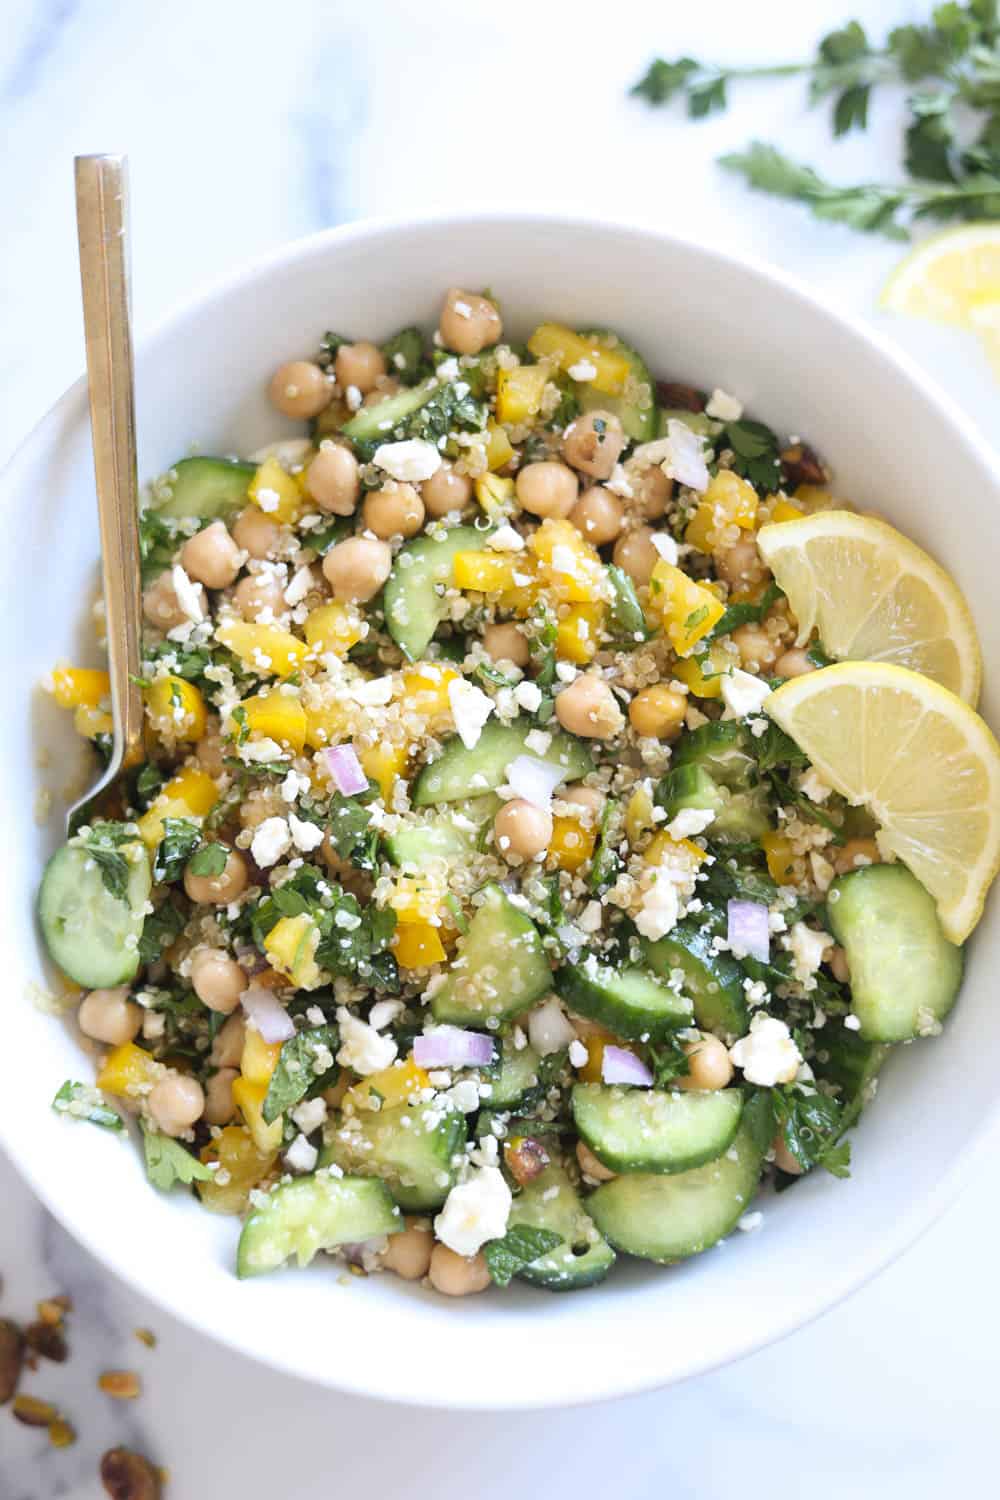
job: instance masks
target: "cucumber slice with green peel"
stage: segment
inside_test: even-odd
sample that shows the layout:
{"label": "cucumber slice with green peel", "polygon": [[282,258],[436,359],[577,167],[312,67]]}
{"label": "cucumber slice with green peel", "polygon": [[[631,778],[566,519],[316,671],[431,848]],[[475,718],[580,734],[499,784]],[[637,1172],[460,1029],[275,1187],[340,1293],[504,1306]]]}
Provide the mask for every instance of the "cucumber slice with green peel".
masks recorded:
{"label": "cucumber slice with green peel", "polygon": [[584,1017],[599,1023],[618,1036],[626,1039],[657,1038],[691,1023],[693,1011],[690,1000],[669,988],[640,968],[617,969],[601,965],[593,958],[582,965],[560,967],[554,978],[554,989],[569,1008]]}
{"label": "cucumber slice with green peel", "polygon": [[703,811],[721,812],[725,799],[723,792],[705,768],[699,764],[691,763],[676,767],[665,776],[657,789],[656,802],[665,809],[667,821],[672,820],[678,812],[689,809]]}
{"label": "cucumber slice with green peel", "polygon": [[322,1169],[314,1173],[279,1186],[269,1194],[267,1204],[253,1212],[243,1226],[237,1253],[237,1274],[241,1279],[275,1270],[294,1255],[300,1267],[308,1264],[318,1251],[328,1251],[346,1243],[353,1243],[401,1231],[406,1226],[385,1185],[374,1178],[334,1177]]}
{"label": "cucumber slice with green peel", "polygon": [[129,863],[124,895],[120,898],[109,891],[91,851],[77,842],[64,845],[48,860],[38,893],[38,915],[48,953],[63,972],[87,990],[114,987],[132,980],[140,966],[139,944],[152,883],[149,856],[139,841],[116,849]]}
{"label": "cucumber slice with green peel", "polygon": [[457,953],[445,975],[443,986],[434,992],[431,1003],[435,1020],[461,1025],[481,1025],[500,1021],[526,1010],[552,988],[552,973],[535,924],[515,907],[498,885],[486,886],[483,903],[477,907],[467,933],[458,940]]}
{"label": "cucumber slice with green peel", "polygon": [[639,354],[610,330],[602,329],[578,330],[582,336],[611,347],[629,363],[629,373],[623,395],[613,396],[596,391],[589,382],[572,381],[572,389],[583,411],[605,410],[617,415],[628,438],[638,443],[649,441],[657,435],[657,412],[654,382],[648,367]]}
{"label": "cucumber slice with green peel", "polygon": [[510,1037],[504,1037],[500,1044],[500,1065],[497,1075],[492,1081],[492,1092],[486,1101],[491,1110],[508,1110],[526,1107],[533,1102],[540,1088],[538,1070],[540,1060],[538,1055],[530,1045],[526,1044],[518,1049]]}
{"label": "cucumber slice with green peel", "polygon": [[452,802],[491,791],[505,783],[508,765],[519,755],[528,754],[564,770],[566,783],[580,779],[593,769],[592,753],[583,742],[564,732],[552,733],[548,749],[541,755],[526,746],[527,735],[537,730],[537,725],[526,719],[507,724],[492,719],[484,727],[475,747],[467,748],[457,735],[447,741],[440,755],[420,772],[413,791],[413,805],[417,807]]}
{"label": "cucumber slice with green peel", "polygon": [[827,895],[827,916],[832,933],[845,950],[851,978],[852,1010],[861,1022],[860,1038],[876,1042],[898,1042],[933,1033],[953,1006],[962,981],[963,951],[944,936],[933,898],[903,864],[865,866],[835,880]]}
{"label": "cucumber slice with green peel", "polygon": [[420,825],[405,826],[384,838],[383,845],[387,858],[395,866],[412,865],[423,867],[429,859],[441,859],[452,862],[465,858],[474,850],[479,829],[465,829],[458,826],[448,817]]}
{"label": "cucumber slice with green peel", "polygon": [[762,784],[745,790],[736,792],[723,788],[723,802],[712,823],[706,831],[706,838],[736,843],[755,843],[773,827],[767,796],[767,790]]}
{"label": "cucumber slice with green peel", "polygon": [[582,1200],[563,1166],[554,1162],[515,1196],[508,1223],[508,1230],[520,1226],[545,1228],[561,1235],[563,1242],[527,1266],[520,1274],[521,1279],[553,1291],[571,1291],[591,1286],[604,1279],[616,1259],[614,1251],[597,1230]]}
{"label": "cucumber slice with green peel", "polygon": [[746,748],[746,730],[737,721],[713,721],[683,735],[672,753],[671,762],[672,771],[680,767],[699,766],[718,784],[739,790],[746,787],[754,763]]}
{"label": "cucumber slice with green peel", "polygon": [[580,1135],[601,1162],[616,1172],[678,1173],[693,1169],[722,1155],[733,1141],[743,1112],[744,1096],[739,1088],[703,1091],[628,1089],[597,1084],[577,1084],[571,1095],[573,1118]]}
{"label": "cucumber slice with green peel", "polygon": [[490,533],[471,527],[453,527],[442,538],[424,536],[404,545],[396,557],[383,593],[383,603],[387,630],[411,662],[422,657],[448,609],[445,592],[453,584],[454,558],[457,553],[466,550],[479,550]]}
{"label": "cucumber slice with green peel", "polygon": [[386,1184],[395,1202],[407,1212],[424,1212],[441,1206],[458,1174],[453,1160],[466,1144],[467,1134],[465,1116],[451,1107],[443,1112],[440,1104],[403,1104],[375,1111],[359,1111],[351,1117],[342,1117],[326,1131],[326,1140],[320,1160],[323,1165],[333,1162],[348,1172],[376,1177]]}
{"label": "cucumber slice with green peel", "polygon": [[645,947],[645,961],[658,975],[668,979],[672,970],[679,969],[684,973],[683,991],[692,999],[695,1021],[700,1029],[735,1037],[743,1036],[747,1029],[748,1013],[743,984],[745,976],[739,964],[728,953],[713,953],[712,947],[717,928],[709,922],[698,925],[684,918],[663,938]]}
{"label": "cucumber slice with green peel", "polygon": [[439,381],[431,379],[417,386],[407,387],[374,406],[360,409],[339,431],[354,443],[363,447],[363,457],[370,457],[368,450],[371,446],[396,440],[396,429],[424,405],[439,388]]}
{"label": "cucumber slice with green peel", "polygon": [[[689,761],[674,767],[657,787],[656,802],[665,808],[668,821],[685,809],[713,812],[714,818],[707,831],[709,839],[734,842],[755,842],[772,826],[764,786],[751,787],[736,791],[719,783],[703,764]],[[725,774],[733,775],[733,767],[725,767]]]}
{"label": "cucumber slice with green peel", "polygon": [[205,520],[226,519],[248,503],[248,488],[257,468],[256,464],[221,458],[192,457],[178,461],[170,470],[169,497],[154,507],[160,515],[176,518],[196,518]]}
{"label": "cucumber slice with green peel", "polygon": [[661,408],[658,413],[656,436],[665,438],[668,434],[668,423],[672,420],[681,422],[697,434],[710,439],[718,435],[723,425],[710,418],[703,412],[693,412],[680,408]]}
{"label": "cucumber slice with green peel", "polygon": [[765,1109],[755,1110],[756,1098],[744,1107],[744,1117],[730,1146],[714,1160],[690,1170],[671,1175],[636,1172],[624,1174],[598,1188],[587,1200],[587,1206],[599,1230],[615,1248],[665,1265],[708,1249],[733,1230],[755,1195],[770,1134],[764,1136],[771,1104],[765,1100]]}

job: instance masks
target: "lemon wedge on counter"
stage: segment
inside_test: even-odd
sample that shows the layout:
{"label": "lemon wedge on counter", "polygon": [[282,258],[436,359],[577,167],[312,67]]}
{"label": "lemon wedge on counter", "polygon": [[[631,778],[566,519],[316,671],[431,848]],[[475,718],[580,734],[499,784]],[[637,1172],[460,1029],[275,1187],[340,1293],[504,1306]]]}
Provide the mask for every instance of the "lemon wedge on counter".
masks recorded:
{"label": "lemon wedge on counter", "polygon": [[995,368],[1000,376],[1000,224],[987,222],[945,231],[922,242],[903,260],[890,277],[882,293],[881,305],[887,310],[975,330]]}

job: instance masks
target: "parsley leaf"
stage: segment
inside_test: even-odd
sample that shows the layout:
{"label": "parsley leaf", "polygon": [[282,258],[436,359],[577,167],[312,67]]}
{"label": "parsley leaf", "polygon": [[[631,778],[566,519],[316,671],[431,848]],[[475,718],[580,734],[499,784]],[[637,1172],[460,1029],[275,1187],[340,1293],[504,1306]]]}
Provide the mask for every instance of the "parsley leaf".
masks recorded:
{"label": "parsley leaf", "polygon": [[419,328],[411,326],[403,329],[380,347],[390,374],[395,376],[406,386],[416,385],[430,373],[430,364],[423,358],[424,344],[423,334]]}
{"label": "parsley leaf", "polygon": [[218,843],[210,843],[204,845],[195,852],[189,860],[188,867],[193,875],[213,877],[221,874],[226,866],[228,856],[225,847]]}
{"label": "parsley leaf", "polygon": [[139,519],[139,540],[142,580],[144,587],[150,583],[169,566],[180,541],[178,524],[176,520],[163,517],[154,509],[146,509],[141,512]]}
{"label": "parsley leaf", "polygon": [[487,1242],[482,1249],[491,1278],[497,1286],[506,1287],[514,1277],[542,1256],[564,1243],[564,1236],[543,1227],[527,1225],[515,1225],[501,1238]]}
{"label": "parsley leaf", "polygon": [[800,767],[808,765],[808,757],[787,734],[773,722],[768,721],[767,728],[760,737],[751,737],[749,746],[757,762],[758,770],[763,774],[779,766]]}
{"label": "parsley leaf", "polygon": [[121,822],[99,821],[90,826],[85,835],[80,835],[76,841],[82,846],[98,868],[105,888],[112,897],[121,901],[127,900],[130,865],[129,859],[122,851],[122,845],[136,843],[137,835],[134,828]]}
{"label": "parsley leaf", "polygon": [[140,962],[144,965],[152,964],[162,956],[163,951],[173,943],[183,929],[186,920],[181,912],[167,900],[145,918],[139,945]]}
{"label": "parsley leaf", "polygon": [[283,1044],[262,1107],[263,1120],[269,1124],[292,1108],[316,1086],[329,1087],[338,1080],[339,1068],[335,1061],[327,1063],[326,1053],[332,1060],[339,1045],[338,1029],[331,1025],[322,1025],[313,1029],[299,1032]]}
{"label": "parsley leaf", "polygon": [[606,570],[612,590],[608,619],[609,631],[616,643],[631,649],[648,639],[649,633],[644,614],[638,600],[633,582],[629,575],[614,564],[609,564]]}
{"label": "parsley leaf", "polygon": [[74,1119],[84,1120],[115,1132],[123,1132],[125,1128],[124,1122],[120,1115],[106,1103],[101,1092],[94,1087],[77,1081],[67,1080],[57,1092],[51,1104],[55,1111]]}
{"label": "parsley leaf", "polygon": [[370,803],[378,794],[378,787],[371,781],[366,791],[353,796],[334,794],[329,801],[324,822],[330,844],[339,855],[357,868],[367,873],[373,873],[377,864],[378,831],[372,827]]}
{"label": "parsley leaf", "polygon": [[956,144],[954,125],[950,114],[951,98],[944,91],[915,96],[909,103],[913,119],[906,133],[905,164],[908,172],[915,177],[944,182],[955,182],[956,176],[953,164]]}
{"label": "parsley leaf", "polygon": [[678,1039],[671,1035],[660,1042],[647,1044],[647,1058],[654,1077],[654,1087],[660,1089],[670,1089],[678,1078],[687,1075],[690,1070],[689,1059]]}
{"label": "parsley leaf", "polygon": [[772,1103],[785,1145],[800,1166],[807,1171],[816,1166],[822,1167],[836,1177],[845,1178],[850,1175],[850,1143],[842,1138],[843,1127],[841,1106],[830,1096],[818,1093],[804,1093],[795,1084],[772,1090]]}
{"label": "parsley leaf", "polygon": [[177,1141],[170,1137],[143,1126],[144,1154],[147,1177],[154,1186],[163,1191],[168,1190],[176,1184],[189,1185],[196,1181],[210,1181],[213,1175],[211,1170]]}
{"label": "parsley leaf", "polygon": [[747,419],[743,419],[726,425],[721,443],[732,449],[735,455],[733,469],[757,488],[771,493],[781,486],[780,444],[774,432],[763,423]]}
{"label": "parsley leaf", "polygon": [[178,879],[183,875],[187,862],[200,842],[201,836],[199,825],[189,818],[163,818],[163,836],[155,854],[153,868],[154,881],[168,883]]}
{"label": "parsley leaf", "polygon": [[587,881],[590,890],[596,894],[604,890],[615,882],[622,867],[622,862],[615,845],[620,838],[620,805],[611,798],[607,798],[602,809],[597,839],[591,859],[591,866]]}

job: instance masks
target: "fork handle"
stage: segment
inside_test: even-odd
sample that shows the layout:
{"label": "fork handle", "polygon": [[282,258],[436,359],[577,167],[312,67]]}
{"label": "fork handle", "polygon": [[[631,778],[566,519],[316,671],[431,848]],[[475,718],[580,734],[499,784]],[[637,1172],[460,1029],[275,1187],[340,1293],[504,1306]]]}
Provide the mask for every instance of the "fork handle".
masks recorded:
{"label": "fork handle", "polygon": [[109,773],[143,759],[143,701],[137,680],[141,666],[141,596],[133,358],[130,317],[127,158],[122,155],[87,155],[75,157],[76,204],[94,464],[103,562],[103,580],[114,730],[112,762]]}

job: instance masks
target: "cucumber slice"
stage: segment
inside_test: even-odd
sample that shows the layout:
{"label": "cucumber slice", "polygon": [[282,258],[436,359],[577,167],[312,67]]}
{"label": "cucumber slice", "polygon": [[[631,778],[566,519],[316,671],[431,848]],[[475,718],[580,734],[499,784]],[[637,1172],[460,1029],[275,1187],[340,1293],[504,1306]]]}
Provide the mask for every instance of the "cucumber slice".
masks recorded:
{"label": "cucumber slice", "polygon": [[138,843],[120,848],[129,862],[125,899],[116,898],[106,887],[100,870],[86,847],[75,843],[63,845],[48,861],[38,894],[38,914],[45,943],[54,962],[73,980],[87,989],[115,987],[132,979],[140,968],[139,946],[151,884],[150,861],[144,847]]}
{"label": "cucumber slice", "polygon": [[672,774],[676,768],[687,766],[700,766],[717,784],[736,789],[746,788],[754,763],[746,749],[746,731],[737,721],[713,721],[683,735],[673,752],[671,759]]}
{"label": "cucumber slice", "polygon": [[522,1225],[546,1228],[562,1236],[564,1242],[526,1267],[520,1274],[521,1279],[553,1291],[570,1291],[588,1287],[604,1279],[616,1259],[614,1252],[596,1228],[566,1171],[561,1165],[553,1163],[514,1198],[507,1229]]}
{"label": "cucumber slice", "polygon": [[[486,724],[475,747],[468,749],[457,735],[447,741],[441,754],[421,771],[414,788],[413,805],[417,807],[452,802],[493,790],[505,782],[508,765],[520,754],[538,754],[526,748],[526,737],[538,726],[526,719],[507,724],[492,719]],[[580,779],[593,769],[592,753],[583,742],[563,732],[552,733],[548,749],[536,758],[564,769],[566,783]]]}
{"label": "cucumber slice", "polygon": [[581,1137],[605,1165],[618,1172],[678,1173],[692,1169],[723,1155],[734,1139],[743,1110],[743,1093],[738,1087],[713,1091],[664,1091],[579,1084],[574,1087],[571,1100],[574,1120]]}
{"label": "cucumber slice", "polygon": [[489,532],[461,526],[450,529],[443,538],[424,536],[404,545],[396,557],[384,590],[383,599],[387,630],[409,659],[416,660],[423,655],[448,609],[444,591],[453,583],[454,556],[461,550],[479,550]]}
{"label": "cucumber slice", "polygon": [[464,1147],[467,1137],[465,1116],[451,1108],[442,1113],[440,1104],[401,1104],[377,1111],[359,1112],[347,1122],[343,1118],[328,1130],[321,1163],[336,1162],[343,1170],[384,1180],[396,1203],[407,1212],[419,1212],[437,1208],[443,1203],[458,1174],[452,1160]]}
{"label": "cucumber slice", "polygon": [[767,789],[762,785],[737,792],[722,789],[724,801],[705,835],[711,839],[737,843],[756,843],[772,826],[767,797]]}
{"label": "cucumber slice", "polygon": [[630,370],[623,396],[610,396],[597,391],[587,382],[572,382],[572,389],[583,411],[606,410],[618,416],[628,437],[639,444],[655,438],[657,431],[657,413],[654,382],[648,367],[639,354],[616,335],[605,329],[579,330],[584,337],[593,338],[599,343],[612,344],[616,352],[627,360]]}
{"label": "cucumber slice", "polygon": [[475,849],[483,824],[492,819],[501,804],[499,798],[492,795],[470,800],[462,810],[449,808],[441,817],[427,818],[422,823],[406,826],[384,837],[383,846],[387,857],[395,866],[414,865],[421,869],[429,859],[441,859],[452,863],[466,859]]}
{"label": "cucumber slice", "polygon": [[342,434],[363,447],[365,458],[370,457],[367,447],[393,441],[400,435],[395,430],[425,404],[440,386],[436,379],[431,379],[417,386],[405,388],[398,393],[370,408],[362,408],[340,429]]}
{"label": "cucumber slice", "polygon": [[658,412],[657,428],[655,436],[664,437],[668,435],[668,424],[671,420],[680,421],[698,435],[708,438],[718,435],[722,425],[710,418],[703,412],[694,412],[681,408],[663,408]]}
{"label": "cucumber slice", "polygon": [[622,1038],[660,1037],[692,1022],[692,1006],[687,997],[679,995],[639,968],[617,969],[601,965],[593,958],[580,966],[562,966],[555,975],[554,988],[569,1007],[583,1017],[597,1022]]}
{"label": "cucumber slice", "polygon": [[[743,1119],[730,1147],[716,1159],[691,1170],[671,1175],[631,1172],[601,1186],[586,1202],[598,1228],[615,1248],[640,1257],[666,1264],[703,1251],[719,1241],[733,1229],[756,1193],[769,1135],[762,1139],[771,1107],[765,1096],[758,1095],[745,1106]],[[761,1097],[765,1105],[754,1108]]]}
{"label": "cucumber slice", "polygon": [[244,1224],[237,1251],[237,1274],[241,1279],[276,1269],[294,1254],[300,1266],[308,1265],[318,1251],[329,1251],[340,1245],[398,1232],[404,1228],[403,1218],[384,1184],[372,1178],[334,1177],[320,1169],[313,1174],[279,1186],[269,1194],[267,1205],[253,1212]]}
{"label": "cucumber slice", "polygon": [[678,766],[667,774],[657,788],[656,802],[665,809],[667,821],[671,821],[681,810],[689,809],[719,813],[724,805],[724,794],[707,770],[700,764],[691,763]]}
{"label": "cucumber slice", "polygon": [[[719,784],[702,763],[690,760],[673,768],[657,787],[656,802],[665,808],[668,820],[684,809],[711,810],[715,815],[707,836],[714,840],[754,843],[771,827],[765,787],[760,786],[734,791],[727,786]],[[733,763],[723,767],[725,775],[735,775],[737,765]]]}
{"label": "cucumber slice", "polygon": [[738,963],[727,954],[711,952],[716,929],[712,922],[699,925],[682,919],[665,938],[646,946],[645,959],[654,972],[666,978],[674,968],[684,972],[684,990],[692,998],[695,1022],[701,1029],[736,1037],[742,1036],[747,1029],[748,1015],[743,985],[744,974]]}
{"label": "cucumber slice", "polygon": [[499,885],[486,886],[484,903],[477,908],[466,934],[458,940],[457,955],[449,967],[442,987],[434,993],[431,1003],[435,1020],[462,1025],[498,1021],[522,1012],[551,989],[552,975],[539,933],[532,922],[513,905]]}
{"label": "cucumber slice", "polygon": [[486,1101],[491,1110],[509,1110],[526,1107],[533,1102],[540,1088],[538,1075],[539,1057],[533,1048],[527,1043],[518,1050],[510,1037],[504,1037],[500,1044],[500,1066],[497,1076],[492,1082],[492,1092]]}
{"label": "cucumber slice", "polygon": [[256,471],[256,465],[223,458],[193,457],[179,460],[171,469],[170,494],[165,502],[155,507],[159,514],[176,518],[226,519],[246,504],[248,487]]}
{"label": "cucumber slice", "polygon": [[852,1007],[861,1022],[860,1036],[868,1041],[896,1042],[927,1034],[950,1012],[960,987],[963,968],[963,951],[944,937],[932,897],[904,865],[879,865],[863,867],[835,880],[827,895],[827,913],[832,933],[845,950],[851,977]]}

